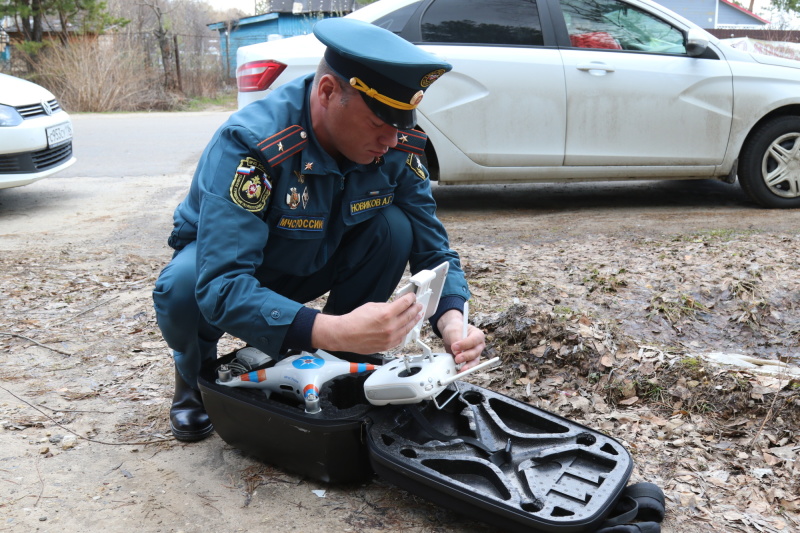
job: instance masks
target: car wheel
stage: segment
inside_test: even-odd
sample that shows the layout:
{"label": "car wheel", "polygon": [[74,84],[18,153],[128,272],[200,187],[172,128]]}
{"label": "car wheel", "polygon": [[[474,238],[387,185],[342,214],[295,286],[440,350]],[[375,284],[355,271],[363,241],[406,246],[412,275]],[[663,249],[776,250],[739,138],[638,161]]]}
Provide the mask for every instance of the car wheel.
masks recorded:
{"label": "car wheel", "polygon": [[763,207],[774,208],[789,208],[800,207],[800,116],[785,116],[773,119],[760,126],[752,135],[742,152],[738,172],[739,183],[750,198]]}

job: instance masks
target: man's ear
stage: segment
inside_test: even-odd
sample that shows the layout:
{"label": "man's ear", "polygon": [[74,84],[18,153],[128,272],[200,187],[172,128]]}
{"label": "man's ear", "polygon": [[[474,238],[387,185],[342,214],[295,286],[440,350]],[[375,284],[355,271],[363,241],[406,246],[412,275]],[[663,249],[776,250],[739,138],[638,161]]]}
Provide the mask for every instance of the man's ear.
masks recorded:
{"label": "man's ear", "polygon": [[317,87],[317,94],[321,106],[327,109],[333,99],[338,87],[337,81],[329,73],[320,78]]}

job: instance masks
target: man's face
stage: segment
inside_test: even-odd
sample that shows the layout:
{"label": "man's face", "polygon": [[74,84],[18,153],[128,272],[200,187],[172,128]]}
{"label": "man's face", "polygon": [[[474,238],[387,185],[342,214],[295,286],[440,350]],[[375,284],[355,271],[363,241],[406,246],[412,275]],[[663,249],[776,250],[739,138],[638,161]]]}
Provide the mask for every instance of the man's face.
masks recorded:
{"label": "man's face", "polygon": [[388,150],[396,145],[398,141],[398,129],[386,123],[379,118],[369,109],[358,92],[347,87],[338,87],[331,100],[326,117],[326,127],[332,148],[342,156],[354,162],[361,164],[369,164],[385,154]]}

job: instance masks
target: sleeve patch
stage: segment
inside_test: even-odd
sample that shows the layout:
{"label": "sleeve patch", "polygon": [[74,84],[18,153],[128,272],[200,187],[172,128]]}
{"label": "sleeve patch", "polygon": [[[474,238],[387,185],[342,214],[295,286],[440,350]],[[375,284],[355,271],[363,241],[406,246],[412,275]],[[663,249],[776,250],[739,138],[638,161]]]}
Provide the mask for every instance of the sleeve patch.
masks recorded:
{"label": "sleeve patch", "polygon": [[234,203],[251,212],[258,212],[264,209],[271,193],[272,186],[269,180],[269,175],[263,165],[255,158],[250,157],[241,160],[237,168],[230,187],[230,196]]}
{"label": "sleeve patch", "polygon": [[420,160],[419,156],[413,154],[409,154],[406,160],[406,163],[411,169],[420,179],[425,180],[426,178],[426,172]]}

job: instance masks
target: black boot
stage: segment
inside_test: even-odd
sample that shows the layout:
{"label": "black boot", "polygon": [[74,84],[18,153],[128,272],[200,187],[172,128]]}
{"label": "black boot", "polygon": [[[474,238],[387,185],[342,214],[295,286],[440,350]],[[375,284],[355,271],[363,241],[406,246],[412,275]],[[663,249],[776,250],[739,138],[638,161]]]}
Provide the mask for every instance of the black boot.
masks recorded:
{"label": "black boot", "polygon": [[172,405],[170,411],[170,427],[175,438],[180,441],[193,442],[201,440],[209,436],[213,431],[213,426],[203,406],[201,393],[188,385],[184,380],[176,367],[175,374],[175,390]]}

